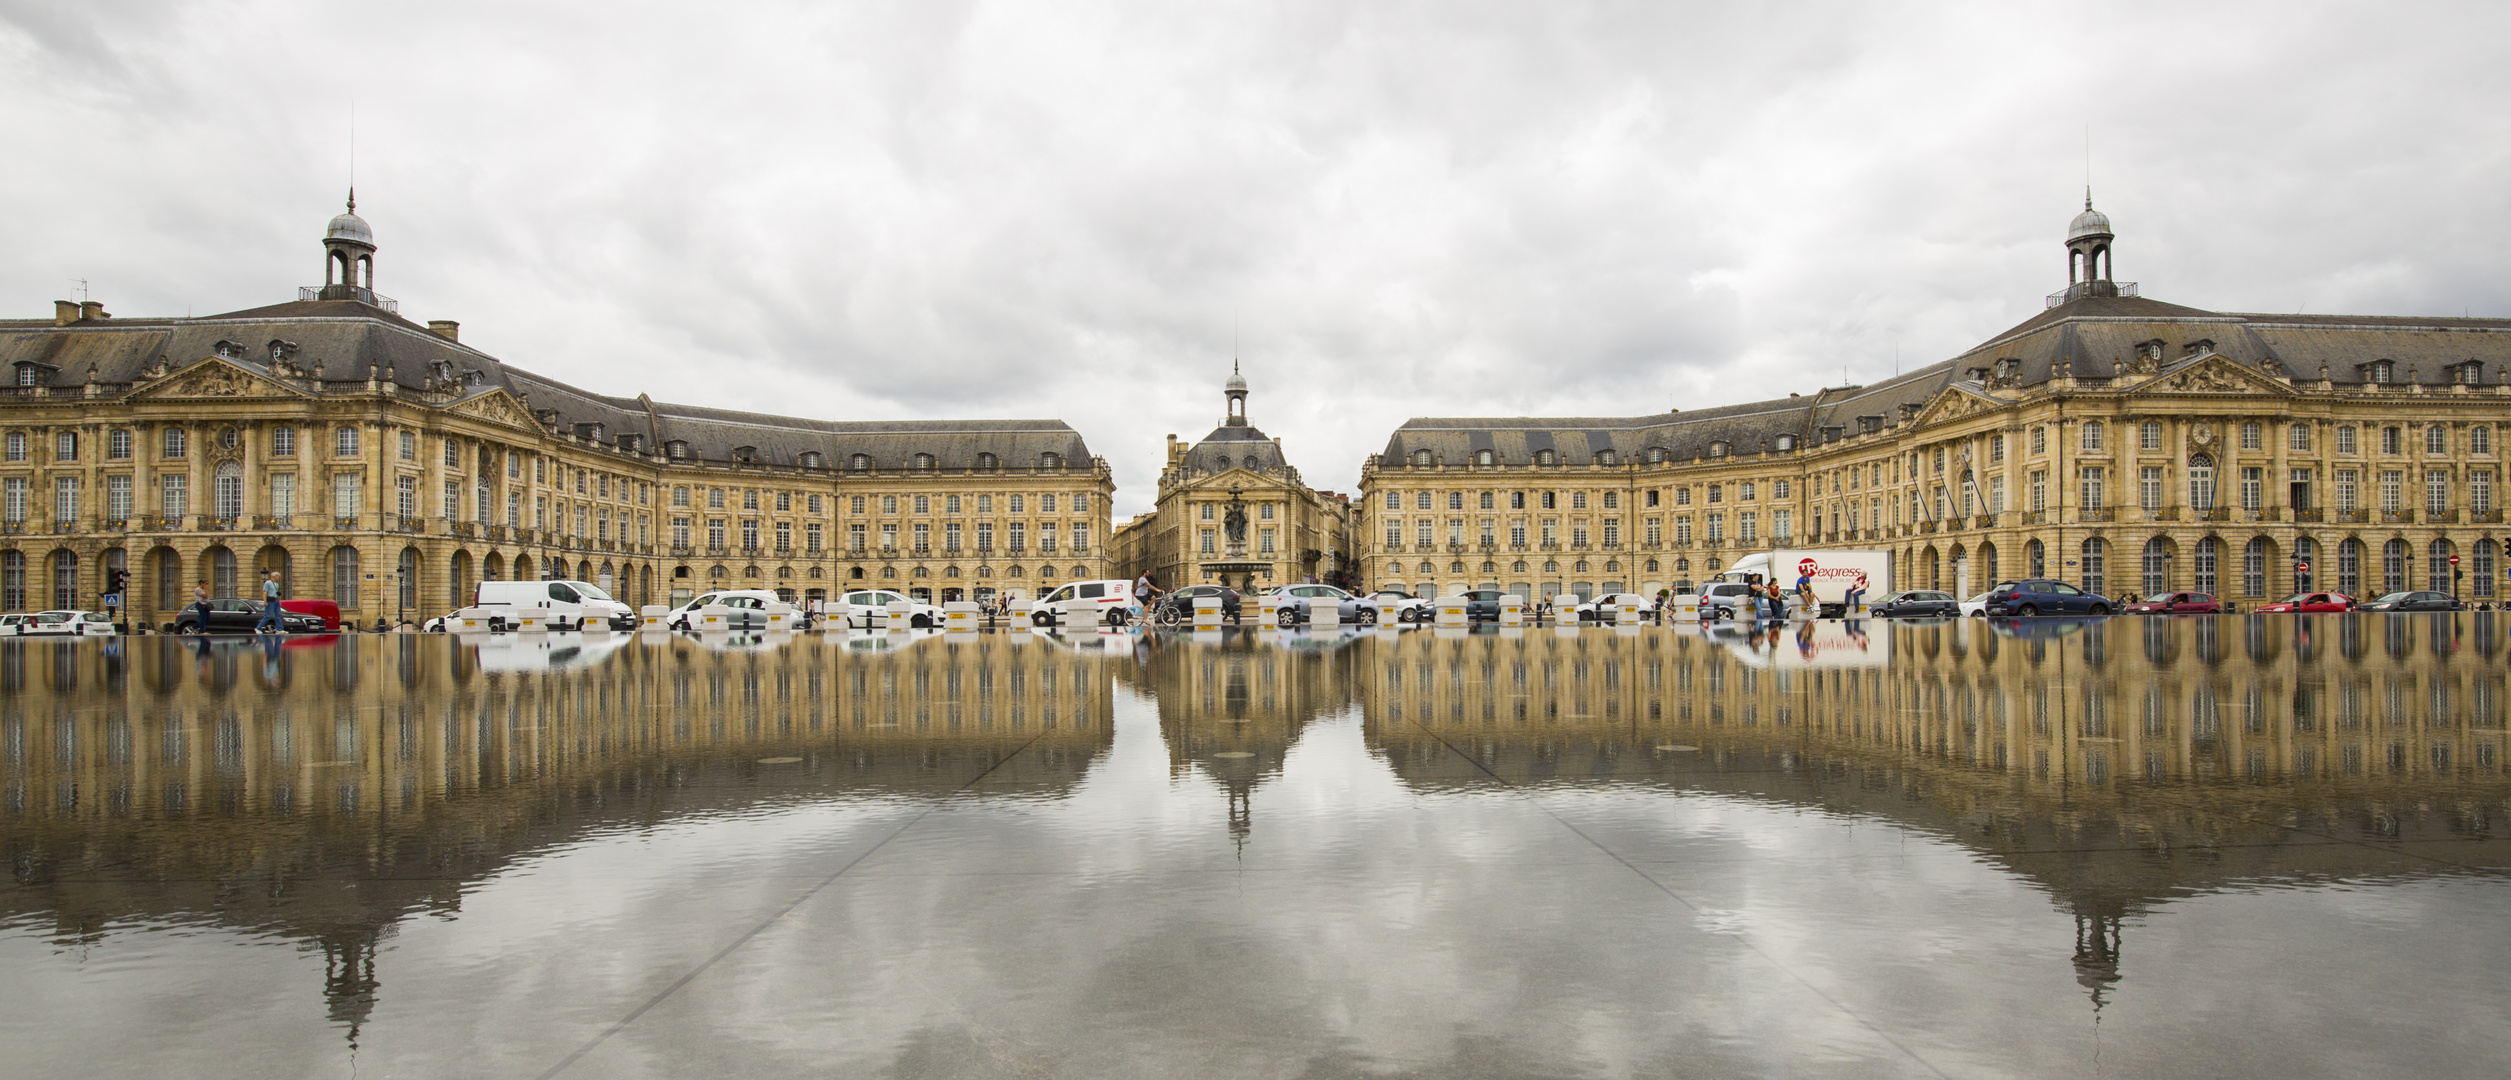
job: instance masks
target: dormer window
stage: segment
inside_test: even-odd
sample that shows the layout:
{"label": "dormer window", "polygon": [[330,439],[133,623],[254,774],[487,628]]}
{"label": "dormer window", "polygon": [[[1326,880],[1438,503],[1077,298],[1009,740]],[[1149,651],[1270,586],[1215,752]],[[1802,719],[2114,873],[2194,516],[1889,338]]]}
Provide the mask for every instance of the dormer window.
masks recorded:
{"label": "dormer window", "polygon": [[270,360],[274,365],[285,360],[289,355],[296,351],[297,346],[293,343],[280,339],[272,339],[266,346]]}
{"label": "dormer window", "polygon": [[1474,465],[1487,467],[1496,465],[1496,456],[1493,450],[1487,449],[1474,451]]}
{"label": "dormer window", "polygon": [[603,439],[605,426],[602,422],[581,422],[573,425],[573,432],[579,438],[588,439],[597,443]]}
{"label": "dormer window", "polygon": [[2149,361],[2158,362],[2162,359],[2165,343],[2160,339],[2152,339],[2141,343],[2136,347],[2140,356]]}
{"label": "dormer window", "polygon": [[1709,449],[1709,456],[1714,459],[1728,456],[1730,446],[1725,440],[1711,442]]}
{"label": "dormer window", "polygon": [[1434,458],[1432,452],[1426,448],[1412,451],[1412,466],[1420,468],[1431,467],[1434,463]]}
{"label": "dormer window", "polygon": [[689,444],[683,440],[670,440],[665,445],[666,457],[671,460],[683,460],[687,458],[689,453]]}
{"label": "dormer window", "polygon": [[1646,461],[1652,465],[1659,465],[1665,463],[1668,457],[1668,451],[1663,446],[1649,448],[1646,452]]}
{"label": "dormer window", "polygon": [[1995,378],[2001,382],[2013,380],[2019,377],[2021,361],[2017,358],[2001,358],[1996,361],[1995,368]]}
{"label": "dormer window", "polygon": [[1596,465],[1609,467],[1618,464],[1618,456],[1614,450],[1608,449],[1596,453]]}
{"label": "dormer window", "polygon": [[30,361],[21,361],[16,364],[16,385],[22,387],[32,387],[38,385],[40,381],[40,365]]}
{"label": "dormer window", "polygon": [[980,452],[976,458],[976,468],[980,471],[995,471],[999,466],[999,458],[992,452]]}
{"label": "dormer window", "polygon": [[824,466],[824,456],[818,451],[807,451],[800,455],[799,462],[802,467],[816,469]]}
{"label": "dormer window", "polygon": [[2202,339],[2184,345],[2183,357],[2192,357],[2212,353],[2215,349],[2215,343],[2210,340]]}
{"label": "dormer window", "polygon": [[933,470],[936,466],[936,457],[929,453],[918,453],[913,455],[912,462],[913,468],[920,471]]}
{"label": "dormer window", "polygon": [[2462,385],[2479,385],[2482,381],[2481,363],[2472,361],[2450,366],[2449,377],[2452,383]]}
{"label": "dormer window", "polygon": [[872,462],[869,455],[858,453],[850,456],[850,468],[856,471],[869,471],[872,467]]}
{"label": "dormer window", "polygon": [[2362,365],[2365,381],[2374,384],[2391,384],[2394,380],[2394,362],[2390,360],[2379,360]]}
{"label": "dormer window", "polygon": [[755,446],[742,445],[734,448],[733,454],[736,461],[746,463],[753,463],[757,458],[758,451]]}
{"label": "dormer window", "polygon": [[223,339],[214,344],[214,353],[218,358],[233,360],[240,360],[244,358],[245,347],[242,343]]}
{"label": "dormer window", "polygon": [[1041,469],[1050,470],[1057,470],[1062,468],[1062,459],[1060,455],[1052,452],[1047,452],[1040,455],[1039,464]]}
{"label": "dormer window", "polygon": [[1860,434],[1874,434],[1879,432],[1884,418],[1879,415],[1869,415],[1858,416]]}
{"label": "dormer window", "polygon": [[1792,434],[1781,434],[1776,437],[1775,444],[1776,449],[1781,452],[1790,452],[1796,448],[1796,437]]}
{"label": "dormer window", "polygon": [[1534,456],[1535,464],[1542,466],[1551,466],[1557,464],[1557,455],[1555,451],[1547,448],[1537,451]]}

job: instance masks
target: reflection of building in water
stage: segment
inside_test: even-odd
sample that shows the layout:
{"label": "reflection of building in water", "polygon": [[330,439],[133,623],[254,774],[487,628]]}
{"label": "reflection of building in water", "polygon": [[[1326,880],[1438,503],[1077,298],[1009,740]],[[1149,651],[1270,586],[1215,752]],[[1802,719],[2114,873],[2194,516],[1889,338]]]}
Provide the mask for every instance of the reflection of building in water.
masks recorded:
{"label": "reflection of building in water", "polygon": [[1381,646],[1356,666],[1370,741],[1415,786],[1598,781],[1662,783],[1874,815],[1956,838],[2048,889],[2078,916],[2077,975],[2095,993],[2116,977],[2121,923],[2143,905],[2191,890],[2271,877],[2422,874],[2450,868],[2403,846],[2414,839],[2489,840],[2490,846],[2453,855],[2511,866],[2511,849],[2495,838],[2511,809],[2511,779],[2506,779],[2504,641],[2494,615],[2122,620],[2028,627],[2053,639],[2007,638],[1974,621],[1942,627],[1876,627],[1893,638],[1891,666],[1769,670],[1699,632],[1443,637],[1413,632]]}
{"label": "reflection of building in water", "polygon": [[1139,679],[1154,695],[1174,777],[1199,766],[1227,787],[1232,833],[1243,838],[1253,825],[1248,813],[1254,786],[1279,772],[1288,749],[1308,722],[1346,707],[1357,654],[1337,631],[1315,634],[1254,626],[1154,638]]}
{"label": "reflection of building in water", "polygon": [[118,923],[167,915],[206,916],[320,944],[334,1018],[355,1027],[375,1000],[374,942],[408,913],[458,909],[463,891],[521,854],[567,842],[594,827],[828,793],[949,793],[983,774],[986,792],[1065,791],[1112,738],[1111,664],[1017,634],[958,641],[930,636],[898,650],[855,651],[833,638],[804,637],[785,649],[719,652],[684,637],[628,641],[597,664],[528,674],[480,671],[476,646],[439,636],[350,639],[335,648],[265,654],[247,643],[145,637],[109,643],[0,640],[0,845],[22,885],[0,901],[0,917],[47,912],[67,939],[101,935]]}

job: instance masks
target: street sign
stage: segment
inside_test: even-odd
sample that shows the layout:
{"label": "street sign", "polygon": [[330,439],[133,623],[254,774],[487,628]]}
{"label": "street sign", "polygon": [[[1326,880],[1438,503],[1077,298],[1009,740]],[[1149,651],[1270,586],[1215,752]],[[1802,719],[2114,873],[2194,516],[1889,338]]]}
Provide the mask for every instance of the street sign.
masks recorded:
{"label": "street sign", "polygon": [[2460,564],[2460,556],[2453,554],[2448,557],[2449,564],[2455,567]]}
{"label": "street sign", "polygon": [[2308,573],[2310,569],[2310,564],[2306,561],[2301,561],[2296,563],[2296,573]]}
{"label": "street sign", "polygon": [[100,596],[100,606],[109,609],[120,609],[122,598],[120,594],[108,593]]}

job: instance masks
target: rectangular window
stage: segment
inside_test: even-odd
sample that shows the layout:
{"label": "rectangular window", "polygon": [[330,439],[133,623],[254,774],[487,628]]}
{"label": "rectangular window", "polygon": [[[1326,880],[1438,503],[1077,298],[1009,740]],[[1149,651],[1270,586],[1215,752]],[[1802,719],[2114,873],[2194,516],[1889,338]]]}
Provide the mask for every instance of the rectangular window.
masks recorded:
{"label": "rectangular window", "polygon": [[1688,514],[1675,516],[1675,542],[1679,545],[1689,545],[1692,541],[1692,518]]}
{"label": "rectangular window", "polygon": [[1044,553],[1052,553],[1057,551],[1057,524],[1053,522],[1044,522],[1039,524],[1038,529],[1039,552]]}
{"label": "rectangular window", "polygon": [[2101,467],[2083,467],[2079,475],[2081,496],[2080,507],[2085,510],[2098,510],[2106,507],[2104,486],[2105,470]]}
{"label": "rectangular window", "polygon": [[2380,507],[2384,512],[2395,513],[2402,508],[2403,471],[2387,470],[2380,473]]}
{"label": "rectangular window", "polygon": [[[1056,496],[1052,494],[1044,494],[1039,497],[1039,513],[1052,513],[1056,511]],[[1265,509],[1266,517],[1270,516],[1271,507],[1268,505]],[[923,500],[919,498],[919,509]]]}
{"label": "rectangular window", "polygon": [[2082,425],[2080,433],[2081,449],[2087,452],[2097,452],[2103,449],[2104,425],[2098,421],[2088,421]]}
{"label": "rectangular window", "polygon": [[1200,553],[1204,555],[1211,555],[1215,553],[1216,534],[1214,529],[1200,529]]}
{"label": "rectangular window", "polygon": [[2356,428],[2350,425],[2336,428],[2336,453],[2349,455],[2357,453],[2357,437]]}
{"label": "rectangular window", "polygon": [[670,518],[671,542],[675,549],[687,548],[690,543],[692,519],[685,517]]}
{"label": "rectangular window", "polygon": [[707,521],[707,540],[710,551],[723,551],[728,543],[727,519],[710,517]]}
{"label": "rectangular window", "polygon": [[1791,511],[1785,510],[1774,510],[1772,517],[1772,535],[1775,540],[1788,540],[1792,535]]}
{"label": "rectangular window", "polygon": [[2296,423],[2289,426],[2288,447],[2291,451],[2308,452],[2311,448],[2311,437],[2310,428],[2307,424]]}
{"label": "rectangular window", "polygon": [[822,550],[824,542],[824,525],[817,522],[806,523],[805,532],[806,550],[811,553],[817,553]]}
{"label": "rectangular window", "polygon": [[990,522],[979,522],[976,526],[976,546],[978,551],[983,552],[991,551],[994,546],[994,524]]}
{"label": "rectangular window", "polygon": [[1602,523],[1602,541],[1609,548],[1617,546],[1620,542],[1619,521],[1608,519]]}
{"label": "rectangular window", "polygon": [[930,550],[930,531],[932,526],[928,523],[919,522],[912,525],[912,536],[913,550],[922,553]]}
{"label": "rectangular window", "polygon": [[2245,450],[2261,450],[2263,443],[2263,426],[2256,422],[2244,422],[2241,426],[2241,448]]}
{"label": "rectangular window", "polygon": [[2381,453],[2385,455],[2396,455],[2402,453],[2402,442],[2401,429],[2395,426],[2386,426],[2381,429]]}
{"label": "rectangular window", "polygon": [[741,532],[742,544],[745,550],[754,550],[759,548],[761,532],[759,518],[744,518],[741,522]]}
{"label": "rectangular window", "polygon": [[416,478],[403,475],[396,480],[397,511],[402,518],[407,519],[417,516]]}
{"label": "rectangular window", "polygon": [[1435,526],[1434,519],[1428,518],[1419,518],[1417,522],[1418,543],[1425,548],[1435,545]]}
{"label": "rectangular window", "polygon": [[2030,453],[2036,456],[2046,454],[2046,427],[2034,427],[2031,432]]}
{"label": "rectangular window", "polygon": [[2449,474],[2446,470],[2430,470],[2425,473],[2426,487],[2426,507],[2429,513],[2439,514],[2447,510],[2447,501]]}
{"label": "rectangular window", "polygon": [[1754,512],[1743,512],[1738,514],[1738,542],[1750,544],[1758,539],[1756,515]]}
{"label": "rectangular window", "polygon": [[[1018,494],[1009,496],[1008,505],[1008,512],[1017,514],[1025,512],[1025,496]],[[886,510],[895,511],[894,498],[885,499]]]}
{"label": "rectangular window", "polygon": [[342,426],[336,430],[336,456],[349,457],[357,456],[359,450],[359,429],[354,426]]}
{"label": "rectangular window", "polygon": [[1384,498],[1384,508],[1388,510],[1400,510],[1402,506],[1401,493],[1393,491],[1387,491]]}
{"label": "rectangular window", "polygon": [[186,457],[188,452],[187,432],[181,428],[167,428],[163,434],[163,457],[170,459],[178,459]]}
{"label": "rectangular window", "polygon": [[417,438],[415,433],[406,430],[399,433],[399,457],[405,461],[417,461]]}
{"label": "rectangular window", "polygon": [[792,544],[792,523],[787,521],[777,521],[774,525],[775,546],[778,551],[790,551]]}
{"label": "rectangular window", "polygon": [[2030,475],[2030,509],[2034,512],[2041,512],[2047,510],[2047,471],[2034,471]]}
{"label": "rectangular window", "polygon": [[0,497],[0,519],[11,525],[23,524],[27,518],[29,497],[29,481],[22,477],[10,477],[0,482],[0,490],[6,493]]}
{"label": "rectangular window", "polygon": [[180,474],[161,476],[161,514],[167,518],[176,519],[188,514],[188,477]]}
{"label": "rectangular window", "polygon": [[1992,514],[2001,514],[2006,507],[2005,477],[2001,475],[1991,476],[1988,497],[1988,512]]}
{"label": "rectangular window", "polygon": [[1722,543],[1724,539],[1724,515],[1720,513],[1709,513],[1706,518],[1706,542],[1712,545],[1716,545]]}
{"label": "rectangular window", "polygon": [[2341,469],[2335,471],[2335,494],[2336,508],[2342,512],[2352,512],[2360,509],[2359,496],[2359,471],[2350,469]]}
{"label": "rectangular window", "polygon": [[520,528],[521,493],[517,492],[509,492],[506,498],[506,525],[510,528]]}
{"label": "rectangular window", "polygon": [[2242,510],[2254,512],[2261,510],[2263,506],[2263,467],[2245,467],[2241,469],[2240,494]]}
{"label": "rectangular window", "polygon": [[1014,552],[1024,551],[1026,547],[1026,522],[1015,521],[1008,524],[1007,540],[1008,549]]}
{"label": "rectangular window", "polygon": [[2484,514],[2492,511],[2491,493],[2493,474],[2491,469],[2470,470],[2469,479],[2469,499],[2470,509],[2476,514]]}
{"label": "rectangular window", "polygon": [[131,433],[126,430],[115,430],[108,436],[108,459],[113,460],[129,460],[133,454],[133,442]]}
{"label": "rectangular window", "polygon": [[1464,518],[1450,518],[1448,522],[1448,543],[1459,545],[1464,542]]}
{"label": "rectangular window", "polygon": [[76,432],[57,432],[55,458],[58,462],[74,462],[78,460],[78,436]]}
{"label": "rectangular window", "polygon": [[448,521],[459,517],[460,490],[458,481],[448,480],[443,482],[441,507],[443,515]]}
{"label": "rectangular window", "polygon": [[929,497],[924,495],[916,495],[912,499],[913,512],[920,515],[930,513]]}
{"label": "rectangular window", "polygon": [[132,477],[125,475],[107,476],[107,501],[106,514],[108,521],[125,522],[132,514]]}
{"label": "rectangular window", "polygon": [[961,550],[963,534],[962,524],[956,522],[945,523],[944,532],[944,549],[952,553]]}
{"label": "rectangular window", "polygon": [[[1646,518],[1643,524],[1643,537],[1645,543],[1652,546],[1661,543],[1663,539],[1661,519],[1654,517]],[[1522,534],[1522,522],[1517,529],[1518,533]]]}
{"label": "rectangular window", "polygon": [[853,523],[848,526],[849,544],[850,550],[857,553],[865,552],[868,548],[869,541],[868,526],[862,523]]}
{"label": "rectangular window", "polygon": [[1522,548],[1527,544],[1528,531],[1525,519],[1519,518],[1511,520],[1509,529],[1510,543],[1513,547]]}
{"label": "rectangular window", "polygon": [[1400,548],[1402,544],[1402,523],[1398,520],[1389,523],[1386,529],[1385,545],[1390,548]]}
{"label": "rectangular window", "polygon": [[1989,438],[1989,459],[1992,464],[2004,461],[2005,457],[2005,436],[2001,433],[1992,433]]}
{"label": "rectangular window", "polygon": [[2163,504],[2163,468],[2154,466],[2145,466],[2140,469],[2139,488],[2140,507],[2147,512],[2159,511]]}
{"label": "rectangular window", "polygon": [[1276,530],[1271,528],[1264,528],[1259,530],[1259,553],[1270,554],[1275,551],[1275,540]]}

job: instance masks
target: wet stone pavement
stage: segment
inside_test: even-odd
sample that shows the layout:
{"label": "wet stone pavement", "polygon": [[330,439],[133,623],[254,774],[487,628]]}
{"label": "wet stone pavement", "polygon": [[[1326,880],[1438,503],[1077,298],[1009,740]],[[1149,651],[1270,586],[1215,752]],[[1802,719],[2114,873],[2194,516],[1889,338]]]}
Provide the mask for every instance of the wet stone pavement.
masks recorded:
{"label": "wet stone pavement", "polygon": [[940,635],[385,637],[0,643],[0,1040],[11,1075],[262,1077],[1622,1077],[2495,1077],[2511,1070],[2511,779],[2504,773],[2508,618],[2467,614],[1820,625],[1766,637],[1729,627]]}

